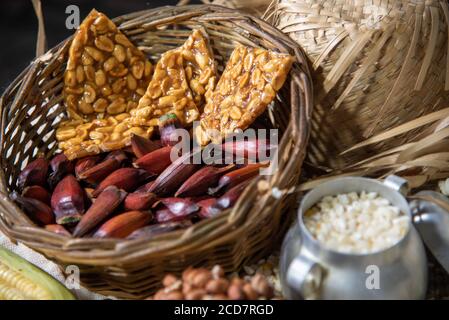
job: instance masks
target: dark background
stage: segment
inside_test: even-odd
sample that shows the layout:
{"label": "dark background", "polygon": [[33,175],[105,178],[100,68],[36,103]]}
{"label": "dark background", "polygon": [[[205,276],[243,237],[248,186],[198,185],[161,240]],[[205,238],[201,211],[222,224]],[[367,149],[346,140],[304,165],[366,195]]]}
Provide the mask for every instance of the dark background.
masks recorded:
{"label": "dark background", "polygon": [[[37,21],[31,0],[0,0],[0,92],[3,92],[7,86],[31,61],[34,57],[35,53],[37,34]],[[41,0],[42,4],[42,10],[44,15],[47,39],[47,47],[51,48],[70,35],[75,31],[66,29],[65,22],[68,15],[65,12],[67,5],[79,5],[81,16],[81,22],[93,7],[102,12],[111,18],[134,11],[166,5],[176,5],[179,0]],[[190,3],[201,3],[195,0]]]}

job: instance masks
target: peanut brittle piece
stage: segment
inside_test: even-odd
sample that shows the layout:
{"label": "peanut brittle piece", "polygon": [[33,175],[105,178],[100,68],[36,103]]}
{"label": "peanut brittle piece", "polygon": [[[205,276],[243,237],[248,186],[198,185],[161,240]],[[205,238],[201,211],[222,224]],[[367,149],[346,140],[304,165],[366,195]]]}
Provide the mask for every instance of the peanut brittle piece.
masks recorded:
{"label": "peanut brittle piece", "polygon": [[130,144],[131,136],[136,135],[149,138],[153,132],[153,127],[147,127],[133,126],[129,120],[131,116],[127,113],[123,113],[115,116],[108,116],[102,119],[86,120],[76,120],[72,119],[61,123],[56,132],[56,137],[59,142],[59,147],[70,160],[86,156],[123,148]]}
{"label": "peanut brittle piece", "polygon": [[180,121],[184,124],[189,123],[198,118],[199,112],[193,99],[193,95],[188,85],[183,64],[182,54],[180,50],[175,49],[164,53],[155,68],[154,74],[145,94],[140,100],[138,108],[131,111],[132,120],[135,125],[151,125],[155,126],[158,124],[157,119],[161,116],[167,113],[175,113]]}
{"label": "peanut brittle piece", "polygon": [[92,10],[79,27],[72,42],[69,52],[67,67],[64,77],[64,99],[68,114],[70,118],[79,120],[88,114],[93,119],[98,113],[102,116],[121,114],[137,107],[139,99],[144,94],[151,77],[153,67],[141,51],[136,48],[124,34],[120,32],[114,23],[102,13]]}
{"label": "peanut brittle piece", "polygon": [[199,118],[199,109],[203,103],[206,92],[211,92],[215,84],[216,74],[216,68],[213,56],[209,47],[206,36],[199,30],[195,30],[181,47],[169,51],[163,54],[155,68],[153,77],[144,96],[140,99],[138,108],[130,112],[132,116],[132,123],[136,125],[157,126],[159,117],[168,113],[172,113],[176,114],[179,120],[185,125],[189,124]]}
{"label": "peanut brittle piece", "polygon": [[194,101],[199,108],[204,104],[204,97],[208,97],[212,92],[215,87],[216,81],[216,76],[217,72],[213,54],[205,31],[195,30],[181,48],[184,61],[184,66],[186,77],[193,95]]}
{"label": "peanut brittle piece", "polygon": [[211,140],[215,143],[220,143],[224,138],[238,129],[245,130],[257,117],[262,114],[275,97],[277,92],[283,85],[294,60],[290,55],[277,53],[258,48],[251,48],[240,46],[234,50],[218,83],[207,103],[201,116],[200,125],[195,128],[195,134],[197,141],[200,145],[205,145]]}

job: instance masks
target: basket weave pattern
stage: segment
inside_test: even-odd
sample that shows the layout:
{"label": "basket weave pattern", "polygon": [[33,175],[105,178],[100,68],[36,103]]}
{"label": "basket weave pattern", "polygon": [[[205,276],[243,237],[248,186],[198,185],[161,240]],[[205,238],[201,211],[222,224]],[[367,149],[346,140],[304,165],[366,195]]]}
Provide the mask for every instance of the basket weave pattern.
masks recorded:
{"label": "basket weave pattern", "polygon": [[[63,42],[32,62],[7,89],[0,100],[2,114],[1,118],[0,229],[13,240],[19,241],[42,253],[62,266],[76,265],[80,268],[82,283],[94,291],[126,298],[138,298],[146,296],[158,288],[161,279],[166,272],[179,273],[189,265],[208,266],[219,263],[228,271],[238,270],[245,264],[265,256],[282,238],[291,218],[290,209],[296,205],[296,198],[285,191],[298,183],[309,133],[309,125],[312,109],[312,95],[311,82],[305,57],[295,42],[263,21],[230,9],[211,5],[193,5],[178,7],[166,7],[138,12],[119,17],[114,20],[121,30],[153,61],[157,61],[161,54],[183,43],[193,28],[204,27],[209,36],[221,72],[234,47],[238,44],[260,47],[294,55],[295,62],[287,82],[279,93],[273,107],[267,111],[266,116],[274,127],[279,129],[282,136],[279,147],[279,169],[273,176],[261,177],[247,188],[234,208],[212,219],[203,221],[187,229],[159,236],[150,240],[121,241],[112,239],[74,239],[55,234],[35,226],[26,216],[6,195],[15,188],[18,175],[23,167],[39,153],[50,157],[57,149],[55,138],[55,129],[64,116],[62,91],[64,70],[71,38]],[[272,188],[279,191],[273,195]]]}
{"label": "basket weave pattern", "polygon": [[278,0],[274,11],[266,12],[265,17],[302,46],[312,61],[316,104],[311,135],[311,147],[308,156],[309,162],[332,169],[344,169],[383,151],[389,150],[415,140],[423,130],[411,130],[395,138],[342,154],[342,152],[369,138],[449,105],[449,61],[448,57],[449,7],[448,1],[432,0],[389,0],[383,1],[361,0],[340,0],[332,1],[310,0]]}

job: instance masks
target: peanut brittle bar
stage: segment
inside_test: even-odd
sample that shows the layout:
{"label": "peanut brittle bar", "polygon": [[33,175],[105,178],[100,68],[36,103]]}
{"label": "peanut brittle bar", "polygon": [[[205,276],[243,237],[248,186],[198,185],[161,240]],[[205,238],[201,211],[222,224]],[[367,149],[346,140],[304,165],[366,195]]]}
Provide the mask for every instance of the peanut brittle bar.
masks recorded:
{"label": "peanut brittle bar", "polygon": [[209,47],[208,41],[203,31],[195,30],[181,47],[169,51],[162,55],[161,59],[156,65],[153,77],[144,96],[140,99],[138,108],[131,111],[133,125],[139,125],[156,126],[158,117],[168,113],[174,113],[184,125],[189,124],[199,118],[200,109],[204,100],[204,96],[214,88],[216,76],[216,68],[213,56]]}
{"label": "peanut brittle bar", "polygon": [[200,126],[196,127],[195,135],[198,143],[204,145],[211,141],[218,144],[224,138],[238,129],[245,130],[257,117],[262,114],[275,97],[277,92],[283,85],[294,60],[290,55],[277,53],[258,48],[251,48],[240,46],[234,50],[218,83],[207,102],[200,120]]}
{"label": "peanut brittle bar", "polygon": [[153,67],[141,51],[136,48],[124,34],[120,32],[114,23],[102,13],[92,10],[79,27],[72,42],[69,52],[67,67],[64,77],[64,100],[70,118],[79,120],[88,115],[116,115],[130,110],[137,107],[139,99],[144,94],[151,77]]}

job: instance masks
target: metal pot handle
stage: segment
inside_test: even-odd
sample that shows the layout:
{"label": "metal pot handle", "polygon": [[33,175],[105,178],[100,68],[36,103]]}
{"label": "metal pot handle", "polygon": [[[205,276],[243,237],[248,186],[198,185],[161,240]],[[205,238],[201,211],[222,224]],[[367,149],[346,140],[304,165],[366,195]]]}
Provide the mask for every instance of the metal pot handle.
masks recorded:
{"label": "metal pot handle", "polygon": [[404,196],[406,196],[410,190],[409,187],[408,181],[400,177],[394,175],[390,175],[386,177],[386,178],[383,182],[384,185],[400,193]]}
{"label": "metal pot handle", "polygon": [[324,271],[321,265],[311,259],[307,257],[302,255],[297,255],[293,260],[288,268],[286,277],[287,283],[299,293],[305,299],[314,299],[318,298],[321,285],[323,278]]}
{"label": "metal pot handle", "polygon": [[413,222],[421,237],[428,248],[448,273],[449,273],[449,234],[447,231],[449,228],[449,199],[443,195],[439,193],[431,191],[422,191],[413,196],[409,197],[410,203],[410,207],[413,217]]}

